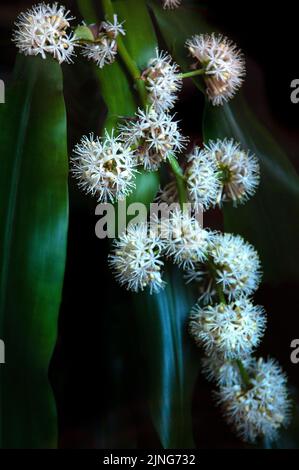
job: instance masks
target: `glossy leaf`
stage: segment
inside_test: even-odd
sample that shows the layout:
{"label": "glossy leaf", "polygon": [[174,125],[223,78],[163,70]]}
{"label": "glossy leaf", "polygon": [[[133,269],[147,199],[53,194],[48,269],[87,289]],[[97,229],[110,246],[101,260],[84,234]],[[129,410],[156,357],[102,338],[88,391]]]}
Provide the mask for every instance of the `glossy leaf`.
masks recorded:
{"label": "glossy leaf", "polygon": [[165,276],[166,288],[158,294],[151,295],[147,294],[141,295],[137,300],[137,312],[140,325],[140,331],[144,332],[142,336],[143,351],[147,365],[146,371],[149,375],[149,394],[151,411],[156,429],[157,429],[164,448],[194,448],[191,417],[191,406],[192,394],[199,364],[199,356],[188,334],[188,326],[187,321],[190,310],[195,301],[194,297],[186,286],[179,271],[169,268]]}
{"label": "glossy leaf", "polygon": [[6,353],[6,364],[0,368],[0,446],[4,448],[36,448],[55,447],[57,439],[57,423],[55,402],[48,379],[48,367],[56,340],[58,311],[60,304],[65,262],[68,218],[66,123],[65,109],[62,91],[62,76],[60,66],[53,60],[18,56],[12,84],[6,95],[6,104],[0,106],[0,151],[1,157],[0,188],[0,219],[1,223],[0,240],[1,261],[0,336],[5,341]]}

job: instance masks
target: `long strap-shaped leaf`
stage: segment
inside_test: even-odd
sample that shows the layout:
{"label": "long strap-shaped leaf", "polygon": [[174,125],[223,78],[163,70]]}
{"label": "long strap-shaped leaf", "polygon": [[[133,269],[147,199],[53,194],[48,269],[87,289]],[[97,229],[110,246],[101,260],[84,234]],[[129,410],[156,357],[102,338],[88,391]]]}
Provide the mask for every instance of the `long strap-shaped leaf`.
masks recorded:
{"label": "long strap-shaped leaf", "polygon": [[64,102],[62,92],[62,76],[60,66],[50,59],[30,58],[18,56],[12,84],[6,96],[6,104],[0,106],[0,149],[1,161],[0,184],[1,197],[0,202],[0,246],[1,260],[0,283],[0,337],[5,341],[6,363],[0,369],[0,448],[36,448],[55,447],[57,438],[56,408],[48,377],[48,367],[56,339],[58,314],[64,273],[68,217],[66,122]]}
{"label": "long strap-shaped leaf", "polygon": [[169,268],[165,275],[166,287],[162,292],[151,296],[147,294],[141,295],[136,299],[137,311],[142,337],[143,352],[149,376],[149,401],[154,423],[164,448],[194,448],[192,429],[191,412],[192,395],[199,366],[198,354],[188,334],[188,326],[187,321],[190,310],[195,300],[189,289],[183,281],[181,274],[177,270]]}

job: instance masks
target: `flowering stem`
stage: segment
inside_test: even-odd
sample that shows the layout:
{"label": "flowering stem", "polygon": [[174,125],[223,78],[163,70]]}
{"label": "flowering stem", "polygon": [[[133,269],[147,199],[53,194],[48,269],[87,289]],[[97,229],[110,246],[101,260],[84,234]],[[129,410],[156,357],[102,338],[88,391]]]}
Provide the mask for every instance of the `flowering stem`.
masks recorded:
{"label": "flowering stem", "polygon": [[197,70],[184,73],[179,74],[179,78],[183,79],[186,78],[190,78],[196,76],[205,74],[205,69],[197,69]]}
{"label": "flowering stem", "polygon": [[169,155],[168,157],[168,161],[175,176],[178,193],[180,206],[183,210],[183,204],[187,202],[188,201],[186,189],[185,178],[182,169],[179,164],[175,157],[173,155]]}
{"label": "flowering stem", "polygon": [[[147,105],[147,94],[144,82],[141,79],[141,73],[136,63],[132,58],[129,53],[120,35],[119,34],[116,40],[117,42],[118,51],[128,71],[135,82],[138,93],[143,106],[146,107]],[[104,13],[107,19],[113,20],[113,15],[115,14],[111,0],[102,0],[102,5]]]}

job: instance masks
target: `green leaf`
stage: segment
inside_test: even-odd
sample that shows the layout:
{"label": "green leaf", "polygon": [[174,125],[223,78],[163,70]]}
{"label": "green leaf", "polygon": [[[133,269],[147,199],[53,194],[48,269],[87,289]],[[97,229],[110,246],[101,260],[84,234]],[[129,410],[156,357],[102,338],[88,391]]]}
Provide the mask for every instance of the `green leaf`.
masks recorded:
{"label": "green leaf", "polygon": [[57,439],[57,421],[55,404],[48,378],[48,367],[56,340],[58,316],[65,264],[68,216],[66,124],[65,110],[62,89],[62,76],[60,66],[51,59],[29,58],[18,56],[13,82],[6,95],[6,104],[0,106],[0,151],[2,162],[0,177],[1,196],[0,201],[0,240],[1,262],[0,285],[1,289],[0,304],[0,338],[4,340],[6,352],[6,364],[0,367],[0,448],[36,448],[55,447]]}
{"label": "green leaf", "polygon": [[191,408],[192,394],[199,364],[198,352],[193,345],[187,331],[187,321],[191,307],[194,303],[195,299],[183,281],[181,273],[175,269],[169,268],[165,276],[166,288],[158,294],[144,294],[139,296],[136,301],[138,318],[140,326],[140,331],[144,332],[142,339],[142,345],[149,376],[150,389],[149,391],[151,411],[156,429],[157,429],[164,448],[193,448],[194,444],[192,435]]}

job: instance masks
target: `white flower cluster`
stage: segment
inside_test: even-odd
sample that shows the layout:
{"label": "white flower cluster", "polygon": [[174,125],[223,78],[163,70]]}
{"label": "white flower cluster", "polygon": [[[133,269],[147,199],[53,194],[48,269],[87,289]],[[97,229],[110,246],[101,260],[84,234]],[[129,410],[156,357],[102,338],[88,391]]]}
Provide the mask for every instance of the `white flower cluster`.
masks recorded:
{"label": "white flower cluster", "polygon": [[110,136],[106,131],[105,138],[100,138],[96,137],[92,134],[82,137],[81,142],[76,145],[73,156],[71,160],[72,166],[72,173],[78,179],[80,187],[86,192],[96,196],[100,202],[114,201],[124,199],[135,187],[136,162],[131,148],[118,137]]}
{"label": "white flower cluster", "polygon": [[148,92],[148,97],[154,108],[158,111],[165,111],[172,109],[177,99],[177,95],[182,86],[182,79],[180,78],[178,65],[173,62],[171,57],[168,53],[156,51],[156,57],[150,60],[147,69],[143,71],[142,78],[145,82],[146,88]]}
{"label": "white flower cluster", "polygon": [[13,40],[20,52],[26,55],[34,56],[41,55],[42,59],[46,59],[46,55],[49,54],[60,63],[65,62],[70,63],[74,54],[75,40],[73,34],[67,32],[70,26],[70,22],[73,18],[64,6],[60,6],[56,3],[50,4],[41,3],[34,6],[30,9],[20,15],[15,23],[16,29],[13,36]]}
{"label": "white flower cluster", "polygon": [[217,204],[221,206],[222,202],[228,201],[232,201],[234,205],[241,204],[247,201],[255,192],[259,184],[260,178],[259,162],[256,156],[248,151],[243,150],[238,142],[236,142],[232,139],[227,139],[221,140],[219,139],[215,141],[210,141],[204,147],[204,149],[195,148],[188,159],[190,165],[187,171],[187,184],[190,201],[198,208],[207,209]]}
{"label": "white flower cluster", "polygon": [[115,274],[116,278],[120,284],[125,286],[129,290],[136,292],[143,291],[147,286],[152,294],[159,291],[165,284],[162,279],[161,270],[163,263],[161,256],[164,247],[162,239],[151,231],[147,223],[141,224],[129,225],[127,231],[119,239],[114,241],[113,253],[109,255],[109,263]]}
{"label": "white flower cluster", "polygon": [[162,0],[163,4],[163,8],[166,9],[171,9],[178,8],[180,6],[181,2],[181,0]]}
{"label": "white flower cluster", "polygon": [[[13,40],[21,53],[35,56],[40,54],[44,60],[49,53],[60,63],[66,62],[71,64],[74,53],[75,46],[79,46],[78,38],[72,33],[67,32],[70,26],[70,22],[73,18],[64,6],[60,6],[56,3],[51,4],[40,3],[20,15],[15,24],[16,28],[13,36]],[[107,21],[103,21],[99,26],[93,25],[90,28],[94,37],[94,42],[86,43],[81,46],[82,51],[82,55],[95,62],[101,68],[106,64],[114,62],[117,52],[117,36],[120,34],[125,35],[123,24],[118,22],[117,15],[113,15],[113,22]]]}
{"label": "white flower cluster", "polygon": [[[239,436],[252,443],[259,437],[265,437],[269,440],[276,438],[278,430],[287,423],[290,404],[285,376],[274,360],[253,359],[252,353],[262,339],[266,326],[266,316],[263,307],[255,305],[249,296],[257,289],[261,276],[260,260],[255,249],[238,235],[214,233],[211,238],[206,260],[187,270],[188,276],[202,283],[201,297],[196,305],[191,310],[189,327],[191,335],[199,347],[203,348],[205,356],[202,360],[202,369],[207,379],[215,381],[219,388],[217,395],[227,421],[234,426]],[[216,294],[221,302],[215,302]],[[205,301],[209,305],[202,305]]]}
{"label": "white flower cluster", "polygon": [[[219,139],[215,141],[209,141],[203,148],[195,147],[188,157],[188,164],[185,174],[188,198],[193,207],[196,212],[207,210],[217,205],[221,207],[223,202],[232,202],[234,206],[245,203],[257,190],[260,180],[260,169],[258,160],[256,156],[248,151],[241,148],[240,144],[232,139]],[[160,192],[159,201],[169,201],[169,185]],[[172,199],[177,201],[178,197],[176,193],[172,191]]]}
{"label": "white flower cluster", "polygon": [[157,293],[164,285],[161,278],[161,268],[163,265],[162,256],[172,260],[174,264],[184,267],[192,267],[195,262],[202,261],[207,258],[207,252],[209,244],[209,240],[214,234],[202,228],[197,220],[187,212],[183,212],[178,209],[170,213],[170,219],[166,218],[160,221],[153,218],[149,224],[138,224],[129,226],[126,234],[120,237],[119,241],[114,242],[115,247],[114,253],[110,258],[110,264],[114,268],[118,279],[130,289],[136,292],[150,286],[150,292]]}
{"label": "white flower cluster", "polygon": [[203,307],[197,304],[192,308],[190,319],[190,331],[196,342],[200,345],[204,347],[207,355],[212,354],[216,354],[226,360],[236,359],[251,354],[253,349],[257,347],[264,333],[266,324],[266,319],[264,311],[262,307],[253,305],[251,300],[243,296],[238,299],[227,304],[222,303]]}
{"label": "white flower cluster", "polygon": [[169,236],[165,240],[165,248],[166,256],[172,259],[173,262],[184,269],[189,268],[194,268],[195,263],[204,262],[207,258],[211,237],[213,237],[213,233],[202,228],[196,218],[177,209],[170,214],[170,219],[164,222],[170,230]]}
{"label": "white flower cluster", "polygon": [[280,428],[288,424],[291,404],[289,399],[286,385],[287,381],[286,376],[276,361],[272,359],[265,360],[260,358],[257,360],[252,360],[250,365],[247,366],[247,371],[250,383],[249,387],[244,387],[240,378],[232,385],[221,386],[218,395],[218,400],[222,407],[224,414],[237,431],[238,435],[246,441],[255,442],[257,438],[265,436],[270,440],[276,439]]}
{"label": "white flower cluster", "polygon": [[123,27],[123,23],[119,23],[118,20],[117,15],[113,15],[113,22],[105,21],[101,23],[98,29],[94,38],[95,42],[94,43],[86,44],[82,46],[82,55],[86,57],[96,63],[99,68],[103,68],[106,64],[110,64],[114,62],[117,54],[117,36],[120,34],[125,36],[125,31]]}
{"label": "white flower cluster", "polygon": [[163,161],[164,163],[170,155],[174,156],[184,148],[187,140],[179,131],[178,122],[174,121],[173,117],[167,113],[162,112],[158,112],[152,107],[145,110],[138,109],[135,119],[130,120],[120,127],[121,135],[122,139],[135,149],[135,153],[139,164],[142,164],[146,170],[154,171],[158,169]]}
{"label": "white flower cluster", "polygon": [[195,264],[193,268],[187,269],[186,274],[187,281],[197,281],[200,286],[201,295],[199,300],[208,303],[213,301],[220,288],[229,300],[236,299],[242,295],[248,296],[253,294],[257,289],[261,279],[261,265],[259,257],[253,246],[247,242],[240,236],[227,233],[214,233],[209,248],[209,264],[205,265],[201,263]]}
{"label": "white flower cluster", "polygon": [[203,34],[194,36],[186,42],[186,46],[192,56],[196,59],[197,63],[203,70],[207,96],[213,105],[221,105],[233,97],[237,90],[241,87],[245,74],[245,65],[243,55],[232,41],[222,35],[218,35],[214,34]]}

